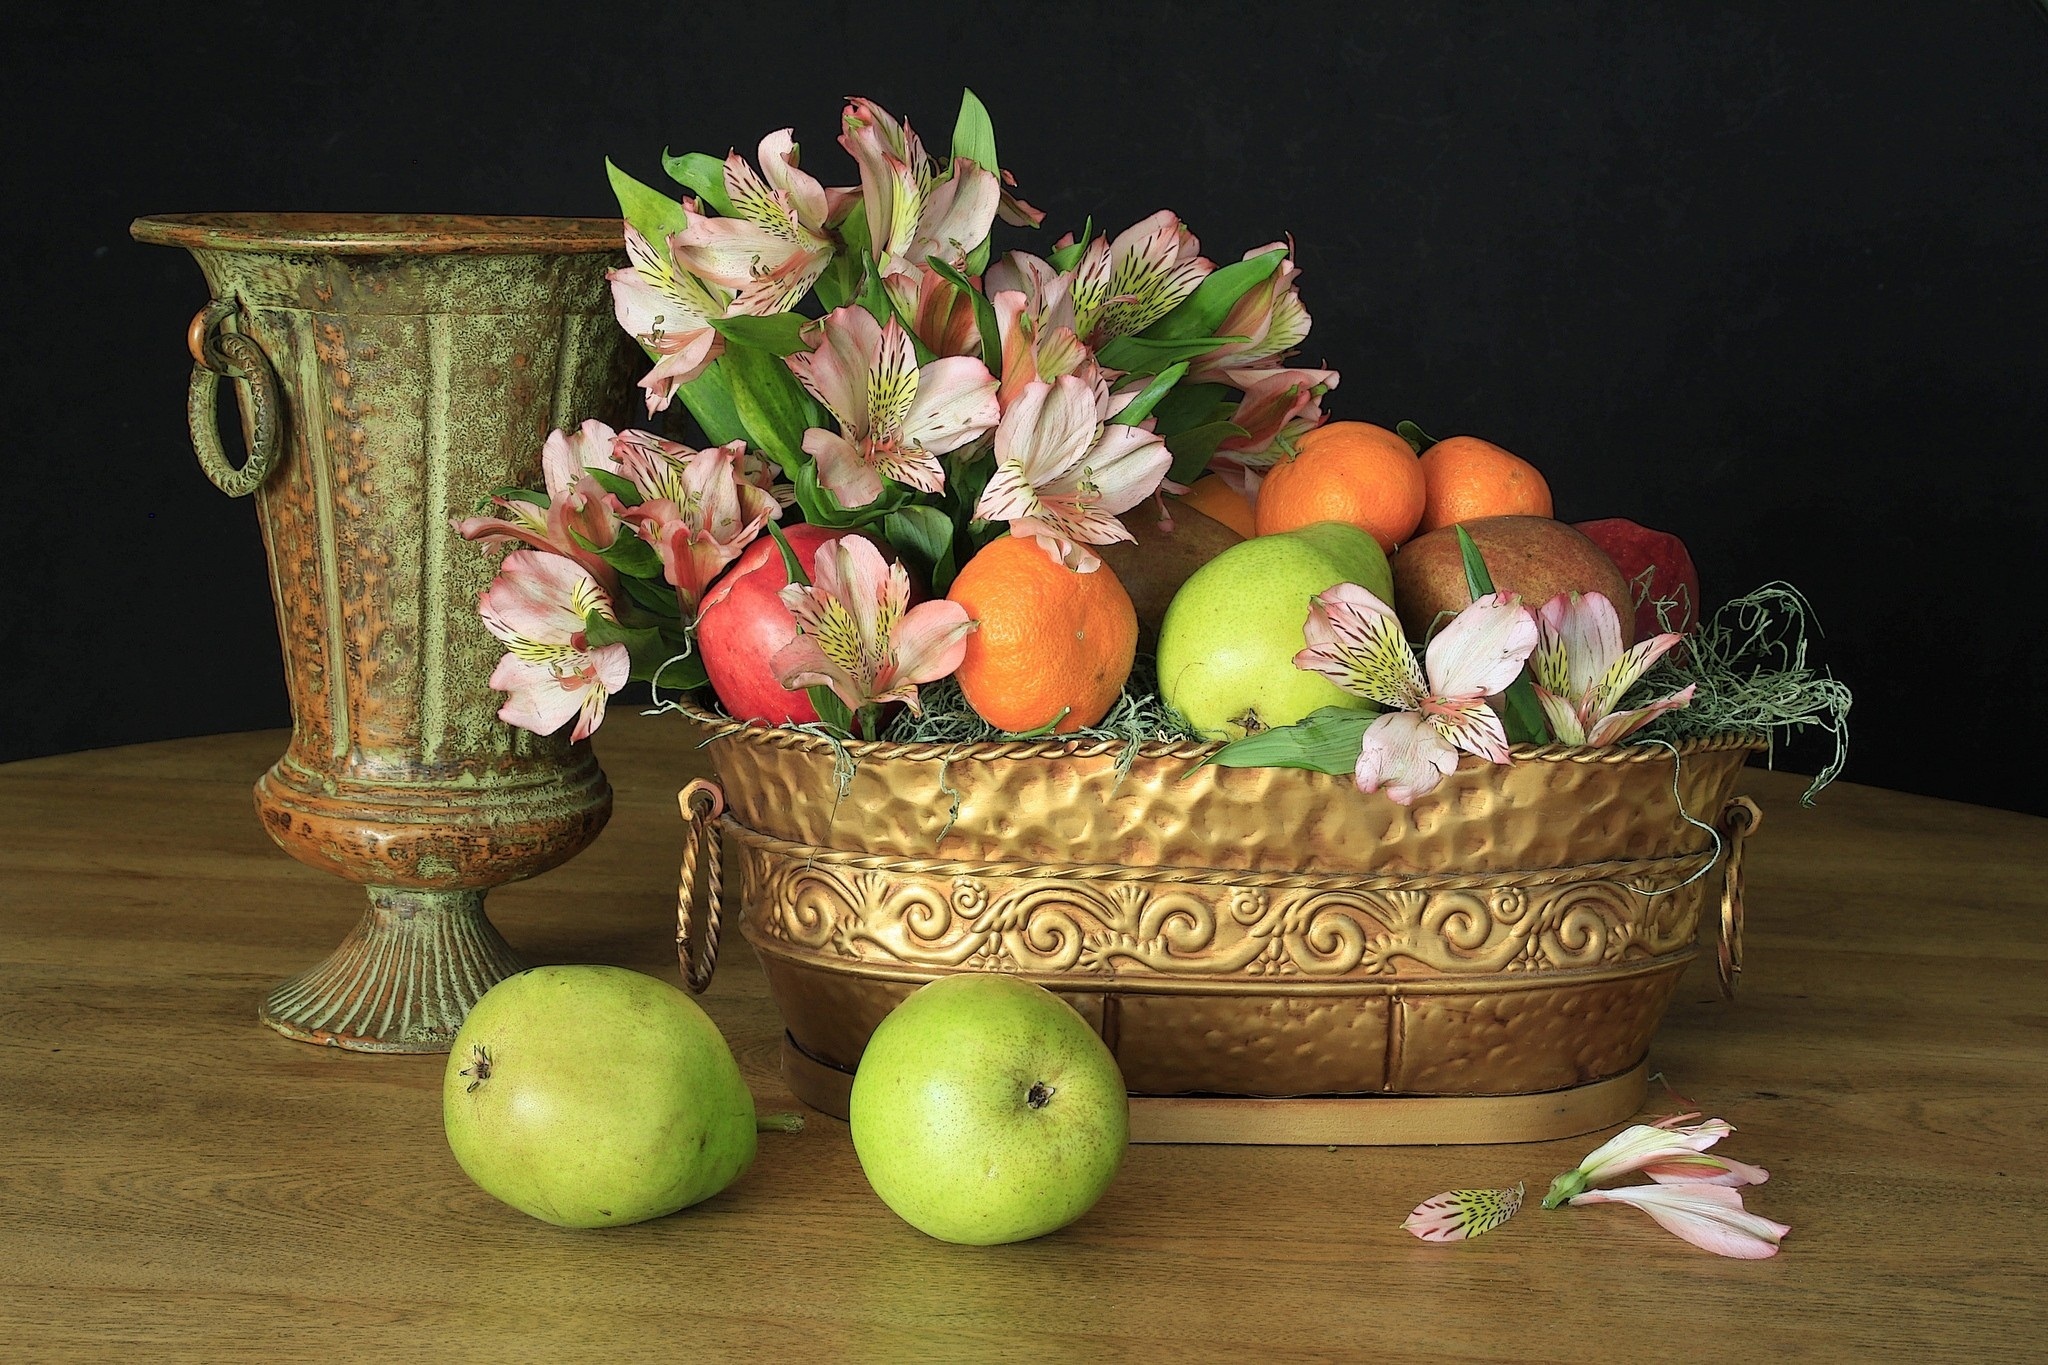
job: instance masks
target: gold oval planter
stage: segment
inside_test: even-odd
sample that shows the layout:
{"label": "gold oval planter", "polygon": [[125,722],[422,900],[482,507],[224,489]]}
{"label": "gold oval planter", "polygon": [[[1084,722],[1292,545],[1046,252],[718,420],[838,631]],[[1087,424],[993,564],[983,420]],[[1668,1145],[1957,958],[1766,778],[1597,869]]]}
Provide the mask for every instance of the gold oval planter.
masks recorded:
{"label": "gold oval planter", "polygon": [[715,868],[718,843],[731,843],[740,879],[741,930],[758,954],[788,1033],[784,1073],[806,1102],[843,1115],[846,1088],[870,1033],[918,984],[958,971],[1009,971],[1054,989],[1097,1028],[1115,1053],[1134,1099],[1134,1133],[1155,1140],[1358,1142],[1530,1140],[1580,1133],[1627,1116],[1640,1104],[1648,1043],[1697,944],[1701,910],[1719,893],[1725,987],[1740,968],[1739,848],[1757,813],[1732,787],[1753,743],[1734,737],[1668,748],[1526,748],[1504,769],[1470,759],[1413,808],[1358,792],[1348,778],[1284,769],[1197,767],[1213,745],[1144,745],[1121,773],[1124,745],[1100,740],[836,746],[803,732],[737,723],[699,711],[723,791],[700,783],[682,794],[692,826],[681,900],[685,972],[698,989],[708,982],[717,926],[692,952],[689,922],[700,868]]}

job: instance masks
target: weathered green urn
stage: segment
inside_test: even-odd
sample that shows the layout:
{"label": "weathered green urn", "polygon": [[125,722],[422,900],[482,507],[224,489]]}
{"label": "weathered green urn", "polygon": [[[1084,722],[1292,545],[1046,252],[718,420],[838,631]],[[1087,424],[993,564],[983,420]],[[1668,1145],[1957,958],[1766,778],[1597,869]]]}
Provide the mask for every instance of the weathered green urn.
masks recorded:
{"label": "weathered green urn", "polygon": [[[585,847],[607,822],[613,794],[588,746],[517,730],[496,718],[501,698],[485,684],[502,649],[479,623],[474,604],[494,573],[493,557],[452,534],[449,519],[470,514],[495,487],[538,483],[540,448],[551,429],[625,414],[638,356],[612,318],[605,270],[624,261],[619,221],[390,215],[206,214],[140,218],[131,229],[138,240],[191,250],[213,294],[191,325],[190,432],[203,469],[226,494],[254,496],[267,552],[294,723],[289,750],[256,785],[256,808],[273,838],[296,858],[366,886],[370,906],[333,956],[275,989],[260,1010],[264,1023],[294,1038],[365,1051],[445,1052],[472,1002],[522,964],[484,915],[485,890],[554,867]],[[240,399],[246,461],[232,464],[215,426],[216,390],[225,377]]]}

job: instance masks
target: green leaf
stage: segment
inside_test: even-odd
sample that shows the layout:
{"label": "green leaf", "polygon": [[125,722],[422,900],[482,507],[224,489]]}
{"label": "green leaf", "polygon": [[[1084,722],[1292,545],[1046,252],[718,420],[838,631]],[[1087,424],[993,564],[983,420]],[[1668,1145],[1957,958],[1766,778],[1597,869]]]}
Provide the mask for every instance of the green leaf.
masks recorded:
{"label": "green leaf", "polygon": [[647,681],[654,687],[664,687],[693,692],[708,685],[708,678],[700,655],[693,650],[686,653],[674,654],[654,662],[643,670],[637,662],[632,677],[637,680]]}
{"label": "green leaf", "polygon": [[680,620],[680,603],[674,588],[659,577],[646,577],[623,575],[620,582],[633,603],[643,610],[655,615]]}
{"label": "green leaf", "polygon": [[971,300],[982,345],[984,363],[994,377],[1001,377],[1001,343],[999,327],[991,303],[981,291],[974,288],[966,276],[950,265],[932,257],[927,263],[932,269],[956,288],[965,292]]}
{"label": "green leaf", "polygon": [[1084,221],[1084,227],[1069,246],[1057,249],[1050,253],[1048,261],[1056,270],[1064,272],[1073,269],[1086,249],[1092,235],[1092,216]]}
{"label": "green leaf", "polygon": [[621,530],[610,547],[600,549],[572,529],[569,534],[580,547],[596,555],[628,578],[646,579],[663,577],[664,569],[658,553],[638,536],[628,531]]}
{"label": "green leaf", "polygon": [[1313,713],[1297,724],[1270,729],[1226,744],[1209,762],[1231,767],[1287,767],[1341,775],[1355,771],[1366,730],[1378,716],[1377,710],[1360,710],[1328,706]]}
{"label": "green leaf", "polygon": [[[1000,188],[1000,172],[992,123],[985,107],[970,89],[965,89],[954,131],[951,151],[954,161],[964,157],[996,177]],[[985,236],[970,252],[967,262],[969,273],[978,274],[985,268],[991,248],[991,239]]]}
{"label": "green leaf", "polygon": [[803,436],[811,424],[809,399],[781,357],[759,347],[743,344],[729,344],[720,362],[730,389],[733,406],[751,444],[774,460],[793,481],[798,477],[798,470],[812,468],[812,461],[802,451]]}
{"label": "green leaf", "polygon": [[811,586],[811,580],[803,568],[800,560],[787,538],[783,528],[771,521],[766,528],[777,547],[783,562],[787,582],[798,586]]}
{"label": "green leaf", "polygon": [[1183,302],[1143,332],[1144,337],[1154,339],[1174,339],[1206,336],[1215,331],[1243,295],[1273,275],[1288,252],[1284,249],[1276,249],[1262,255],[1228,265],[1211,272]]}
{"label": "green leaf", "polygon": [[672,179],[695,192],[702,202],[721,216],[731,217],[735,214],[726,188],[724,160],[709,155],[695,152],[676,155],[664,150],[663,167]]}
{"label": "green leaf", "polygon": [[729,341],[767,351],[779,358],[810,350],[802,338],[802,330],[813,321],[792,311],[763,316],[738,316],[710,320],[710,325]]}
{"label": "green leaf", "polygon": [[1186,430],[1166,439],[1166,444],[1175,457],[1168,477],[1177,483],[1190,484],[1202,474],[1217,448],[1223,441],[1246,434],[1245,430],[1233,423],[1219,421]]}
{"label": "green leaf", "polygon": [[722,361],[715,361],[695,379],[679,387],[677,393],[710,445],[723,445],[746,438],[747,433],[736,409]]}
{"label": "green leaf", "polygon": [[1110,424],[1136,425],[1152,413],[1156,406],[1187,372],[1187,362],[1177,362],[1155,376],[1131,401],[1109,420]]}
{"label": "green leaf", "polygon": [[1419,457],[1428,448],[1438,442],[1426,433],[1415,423],[1407,421],[1397,423],[1396,431],[1411,447]]}
{"label": "green leaf", "polygon": [[792,476],[798,504],[808,524],[837,529],[849,529],[867,526],[883,520],[891,513],[911,503],[915,496],[914,491],[885,478],[881,495],[873,503],[850,509],[843,506],[832,492],[819,482],[815,462],[807,458]]}
{"label": "green leaf", "polygon": [[660,247],[670,234],[683,231],[686,223],[683,207],[679,202],[633,178],[607,159],[606,164],[608,175],[623,216],[650,244]]}
{"label": "green leaf", "polygon": [[613,621],[593,610],[585,615],[585,637],[590,647],[597,648],[612,644],[624,644],[628,651],[632,666],[630,675],[634,680],[648,681],[663,662],[689,650],[688,640],[678,641],[658,626],[636,627]]}
{"label": "green leaf", "polygon": [[1006,737],[1016,740],[1028,740],[1048,736],[1056,733],[1058,725],[1070,714],[1071,707],[1062,707],[1055,717],[1044,724],[1027,731],[1019,732],[1010,732]]}
{"label": "green leaf", "polygon": [[1206,423],[1227,419],[1237,405],[1228,397],[1231,391],[1226,385],[1211,383],[1179,384],[1157,404],[1154,413],[1157,419],[1155,429],[1163,436],[1171,436]]}
{"label": "green leaf", "polygon": [[850,251],[840,251],[835,254],[815,284],[814,289],[821,305],[828,312],[843,306],[852,300],[860,290],[862,270],[859,258]]}
{"label": "green leaf", "polygon": [[[1532,682],[1526,665],[1502,695],[1503,726],[1510,743],[1543,743],[1552,738],[1540,704],[1534,694]],[[1496,591],[1495,584],[1480,552],[1464,526],[1455,524],[1469,594],[1474,601]]]}
{"label": "green leaf", "polygon": [[1463,525],[1454,525],[1454,530],[1459,543],[1469,594],[1473,600],[1492,593],[1496,590],[1489,571],[1480,552]]}
{"label": "green leaf", "polygon": [[966,158],[993,174],[1000,175],[992,122],[986,108],[971,89],[964,89],[952,139],[951,154],[954,159]]}
{"label": "green leaf", "polygon": [[889,514],[882,521],[883,533],[900,557],[923,577],[935,595],[946,593],[956,572],[952,548],[955,528],[951,518],[939,508],[921,504],[912,504]]}
{"label": "green leaf", "polygon": [[587,467],[583,472],[591,478],[626,507],[636,507],[644,500],[640,489],[628,479],[610,471]]}
{"label": "green leaf", "polygon": [[1158,339],[1147,336],[1131,336],[1115,338],[1099,349],[1098,358],[1103,365],[1129,373],[1153,374],[1179,361],[1193,359],[1214,350],[1221,343],[1246,340],[1242,337],[1206,335],[1191,339]]}
{"label": "green leaf", "polygon": [[508,486],[494,489],[485,499],[480,500],[477,506],[479,511],[488,506],[493,499],[515,501],[545,508],[551,506],[551,500],[546,494],[528,489]]}

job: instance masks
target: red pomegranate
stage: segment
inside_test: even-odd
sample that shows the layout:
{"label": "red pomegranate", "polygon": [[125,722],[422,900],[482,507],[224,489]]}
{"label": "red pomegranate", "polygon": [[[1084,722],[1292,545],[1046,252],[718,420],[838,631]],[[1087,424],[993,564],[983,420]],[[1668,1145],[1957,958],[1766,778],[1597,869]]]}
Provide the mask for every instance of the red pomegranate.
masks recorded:
{"label": "red pomegranate", "polygon": [[1672,614],[1671,628],[1682,633],[1698,621],[1700,610],[1700,585],[1695,565],[1683,542],[1673,534],[1648,528],[1625,518],[1610,518],[1577,523],[1576,527],[1611,557],[1634,590],[1646,571],[1650,571],[1647,598],[1635,610],[1635,639],[1646,639],[1663,631],[1654,604],[1660,599],[1676,600],[1680,606]]}

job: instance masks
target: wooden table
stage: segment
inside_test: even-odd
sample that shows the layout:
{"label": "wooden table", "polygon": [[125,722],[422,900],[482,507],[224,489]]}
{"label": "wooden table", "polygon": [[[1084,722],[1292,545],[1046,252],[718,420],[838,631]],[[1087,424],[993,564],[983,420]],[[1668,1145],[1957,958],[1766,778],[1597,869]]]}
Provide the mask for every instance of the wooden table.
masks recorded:
{"label": "wooden table", "polygon": [[[1776,1260],[1733,1263],[1692,1249],[1624,1207],[1540,1211],[1535,1196],[1601,1139],[1480,1148],[1133,1147],[1119,1180],[1093,1213],[1060,1234],[1018,1246],[967,1250],[930,1241],[897,1220],[865,1187],[843,1125],[818,1117],[798,1136],[764,1134],[756,1166],[727,1193],[676,1217],[605,1233],[564,1233],[500,1206],[464,1179],[439,1132],[440,1058],[357,1056],[286,1041],[255,1022],[266,988],[329,951],[360,912],[360,892],[288,860],[257,827],[248,786],[284,747],[281,733],[252,733],[81,754],[0,768],[0,1357],[558,1359],[642,1356],[803,1360],[1466,1358],[1505,1360],[2029,1357],[2048,1333],[2048,990],[2048,821],[1843,785],[1803,812],[1791,777],[1750,774],[1768,821],[1752,848],[1748,970],[1740,1001],[1720,1003],[1703,963],[1688,975],[1651,1058],[1675,1089],[1740,1129],[1725,1149],[1773,1171],[1750,1205],[1794,1229]],[[683,722],[615,713],[598,739],[619,803],[605,837],[566,868],[491,896],[495,920],[533,960],[614,962],[676,979],[670,948],[678,784],[702,768]],[[774,1071],[779,1028],[751,955],[734,934],[706,1004],[733,1044],[764,1107],[795,1107]],[[1414,1203],[1446,1187],[1529,1183],[1524,1214],[1481,1242],[1427,1247],[1399,1226]],[[1654,1086],[1649,1113],[1678,1107]]]}

